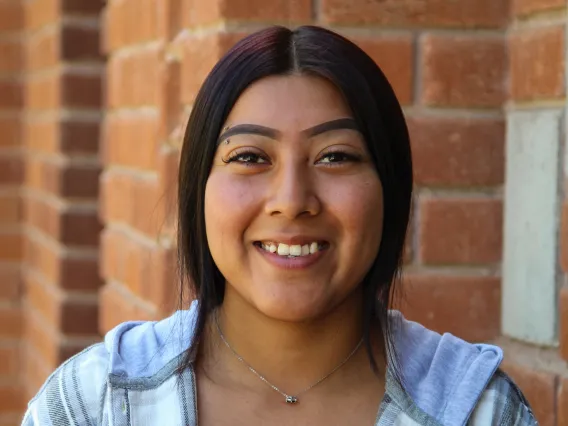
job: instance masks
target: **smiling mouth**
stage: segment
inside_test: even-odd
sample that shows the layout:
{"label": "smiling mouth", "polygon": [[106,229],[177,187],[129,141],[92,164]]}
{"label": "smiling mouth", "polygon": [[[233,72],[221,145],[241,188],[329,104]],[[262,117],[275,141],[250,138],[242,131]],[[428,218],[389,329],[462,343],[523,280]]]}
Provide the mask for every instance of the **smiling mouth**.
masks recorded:
{"label": "smiling mouth", "polygon": [[253,244],[266,252],[286,258],[291,258],[306,257],[329,248],[329,243],[325,241],[314,241],[309,244],[297,245],[291,245],[270,241],[257,241]]}

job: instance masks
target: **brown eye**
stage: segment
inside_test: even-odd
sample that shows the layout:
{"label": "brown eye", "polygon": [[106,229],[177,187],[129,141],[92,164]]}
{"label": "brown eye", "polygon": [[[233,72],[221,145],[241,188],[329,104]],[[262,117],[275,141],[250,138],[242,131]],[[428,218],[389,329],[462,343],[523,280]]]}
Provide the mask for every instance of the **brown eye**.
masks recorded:
{"label": "brown eye", "polygon": [[232,163],[232,162],[248,164],[264,164],[268,163],[268,160],[260,154],[252,152],[237,152],[229,157],[224,163]]}
{"label": "brown eye", "polygon": [[356,162],[361,160],[356,156],[342,152],[331,152],[322,156],[318,161],[318,163],[325,164],[343,163],[348,162]]}

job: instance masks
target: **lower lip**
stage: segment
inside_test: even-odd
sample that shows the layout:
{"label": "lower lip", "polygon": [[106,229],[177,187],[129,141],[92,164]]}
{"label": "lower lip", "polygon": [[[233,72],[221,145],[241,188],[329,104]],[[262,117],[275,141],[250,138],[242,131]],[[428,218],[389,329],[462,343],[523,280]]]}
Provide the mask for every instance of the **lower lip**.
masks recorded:
{"label": "lower lip", "polygon": [[283,256],[267,251],[256,245],[253,245],[265,259],[275,266],[282,269],[305,269],[315,264],[327,251],[329,247],[320,250],[310,255],[294,257]]}

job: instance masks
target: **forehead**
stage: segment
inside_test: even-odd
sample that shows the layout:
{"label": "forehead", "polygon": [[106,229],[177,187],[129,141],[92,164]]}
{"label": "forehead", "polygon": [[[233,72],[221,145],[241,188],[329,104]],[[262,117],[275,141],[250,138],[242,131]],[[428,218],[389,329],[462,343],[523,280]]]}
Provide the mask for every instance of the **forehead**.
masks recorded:
{"label": "forehead", "polygon": [[242,93],[233,108],[227,120],[228,124],[250,123],[262,125],[282,131],[299,131],[321,123],[343,117],[352,117],[351,112],[338,89],[328,81],[319,77],[303,75],[289,75],[285,76],[273,76],[265,78],[254,83]]}

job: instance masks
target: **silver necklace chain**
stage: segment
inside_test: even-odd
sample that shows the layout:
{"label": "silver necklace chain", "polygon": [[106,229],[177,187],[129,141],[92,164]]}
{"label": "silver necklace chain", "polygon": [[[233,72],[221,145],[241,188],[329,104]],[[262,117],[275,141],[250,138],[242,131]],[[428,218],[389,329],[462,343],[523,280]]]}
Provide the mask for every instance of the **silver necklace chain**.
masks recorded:
{"label": "silver necklace chain", "polygon": [[339,364],[324,376],[311,385],[305,388],[294,395],[286,393],[271,383],[240,356],[232,347],[226,339],[221,330],[218,320],[218,316],[215,312],[215,323],[219,334],[223,342],[236,358],[261,380],[277,392],[284,396],[286,403],[293,404],[298,402],[298,396],[310,390],[328,378],[350,360],[354,354],[358,351],[363,342],[363,337],[358,343],[349,355]]}

